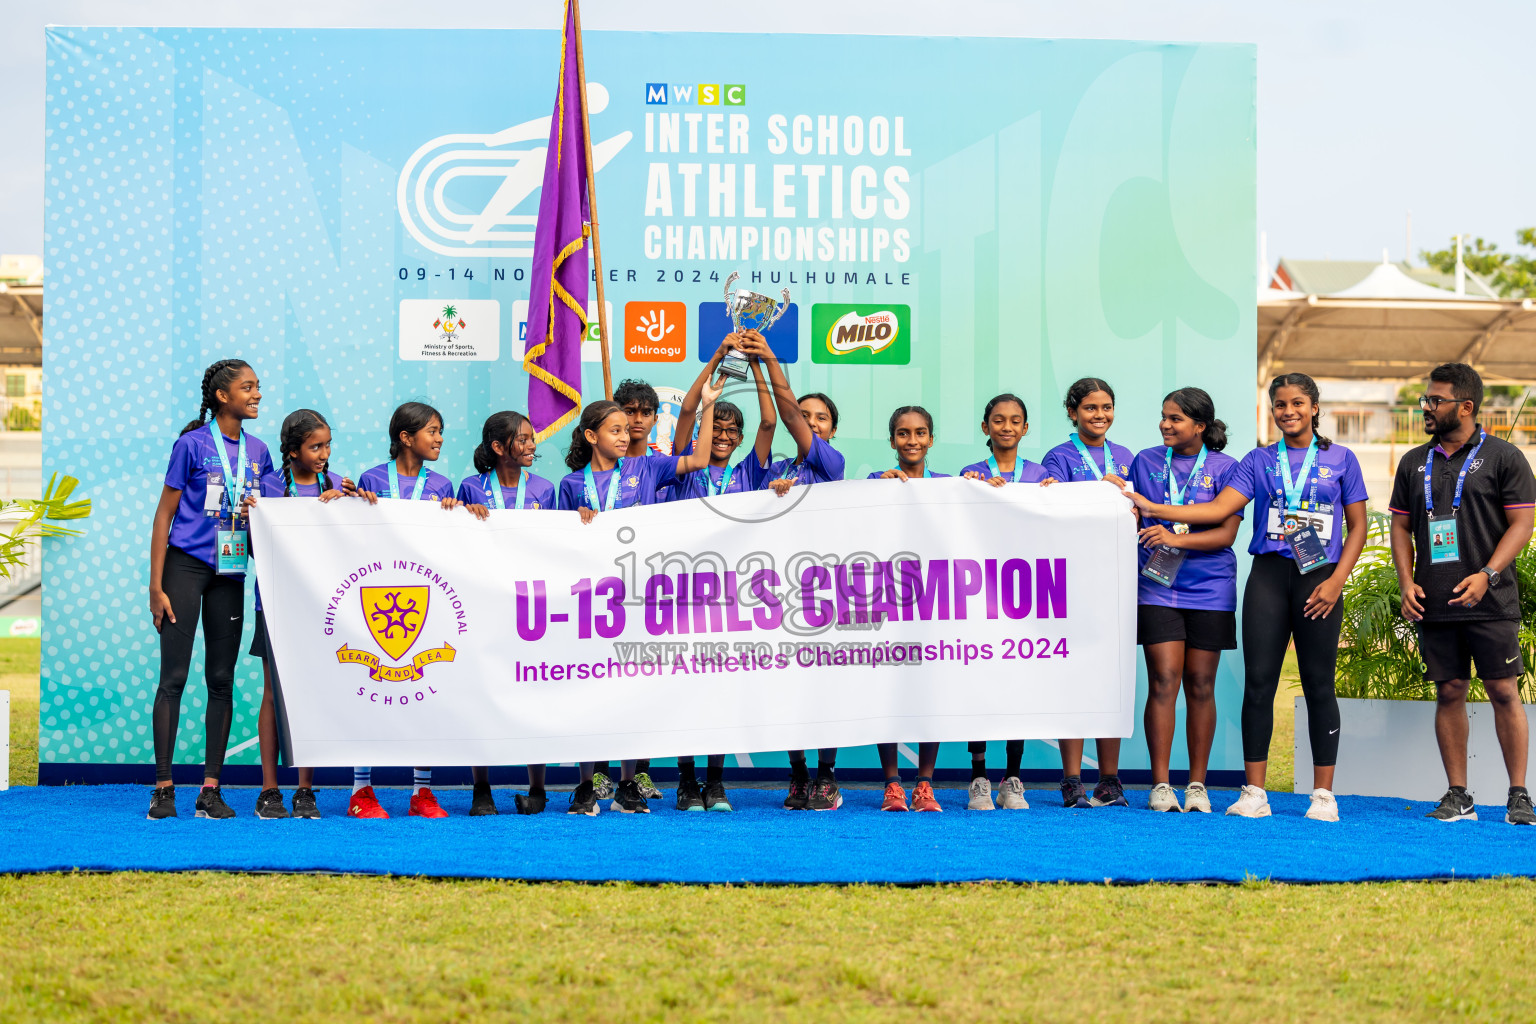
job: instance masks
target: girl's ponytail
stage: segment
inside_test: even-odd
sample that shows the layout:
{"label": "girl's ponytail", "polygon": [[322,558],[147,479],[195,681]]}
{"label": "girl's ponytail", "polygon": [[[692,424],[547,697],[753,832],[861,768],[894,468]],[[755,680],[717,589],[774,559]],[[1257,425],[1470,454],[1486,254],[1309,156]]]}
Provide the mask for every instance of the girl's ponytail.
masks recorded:
{"label": "girl's ponytail", "polygon": [[511,453],[514,439],[528,419],[518,411],[504,410],[492,414],[485,421],[482,428],[482,440],[473,453],[473,463],[477,472],[483,474],[493,471],[497,463],[497,457],[493,447],[494,442],[501,442],[505,451]]}
{"label": "girl's ponytail", "polygon": [[198,417],[183,427],[179,433],[183,435],[204,426],[210,413],[216,413],[219,406],[217,392],[227,388],[236,378],[241,370],[248,368],[249,364],[242,359],[230,358],[217,361],[209,366],[205,371],[201,387],[201,403],[199,407]]}
{"label": "girl's ponytail", "polygon": [[484,442],[480,442],[474,450],[472,457],[473,466],[477,473],[484,474],[491,472],[495,468],[496,462],[494,453],[489,450]]}

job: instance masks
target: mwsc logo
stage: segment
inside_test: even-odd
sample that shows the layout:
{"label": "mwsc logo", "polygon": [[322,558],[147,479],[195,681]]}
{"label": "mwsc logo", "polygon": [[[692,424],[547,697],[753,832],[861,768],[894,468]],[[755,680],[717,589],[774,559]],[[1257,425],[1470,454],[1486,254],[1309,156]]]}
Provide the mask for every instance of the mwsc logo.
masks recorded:
{"label": "mwsc logo", "polygon": [[746,102],[746,85],[709,83],[691,84],[645,83],[645,101],[647,105],[714,106],[743,106]]}
{"label": "mwsc logo", "polygon": [[911,335],[910,306],[903,304],[853,304],[819,303],[812,306],[812,340],[811,347],[813,362],[822,363],[903,365],[910,363]]}
{"label": "mwsc logo", "polygon": [[[537,208],[529,200],[542,184],[551,118],[545,115],[491,134],[442,134],[419,147],[406,162],[397,183],[397,210],[408,232],[427,249],[438,254],[492,257],[532,257]],[[594,173],[601,170],[634,136],[628,130],[593,144]],[[587,83],[589,112],[594,115],[606,110],[610,94],[600,83]]]}

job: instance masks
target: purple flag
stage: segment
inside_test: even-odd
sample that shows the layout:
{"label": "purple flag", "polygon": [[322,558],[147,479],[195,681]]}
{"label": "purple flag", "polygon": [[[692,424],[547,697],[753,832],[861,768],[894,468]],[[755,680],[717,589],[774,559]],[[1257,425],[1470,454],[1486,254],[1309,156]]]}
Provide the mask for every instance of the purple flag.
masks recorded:
{"label": "purple flag", "polygon": [[586,240],[589,232],[588,173],[582,120],[575,12],[569,0],[565,4],[559,84],[551,125],[534,243],[524,369],[529,375],[528,414],[538,441],[543,441],[571,422],[581,409],[581,342],[587,330],[586,309],[590,276]]}

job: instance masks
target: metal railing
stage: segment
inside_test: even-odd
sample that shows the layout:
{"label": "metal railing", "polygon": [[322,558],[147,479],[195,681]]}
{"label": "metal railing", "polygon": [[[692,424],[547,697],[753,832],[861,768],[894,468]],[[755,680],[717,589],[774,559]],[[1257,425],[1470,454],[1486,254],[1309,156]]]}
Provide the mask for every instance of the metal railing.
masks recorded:
{"label": "metal railing", "polygon": [[[1513,422],[1516,411],[1515,406],[1495,407],[1484,406],[1479,412],[1477,421],[1489,432],[1518,445],[1536,444],[1536,407],[1528,405],[1520,415],[1518,424]],[[1394,407],[1387,412],[1390,417],[1390,439],[1393,443],[1415,445],[1422,443],[1424,439],[1422,412],[1416,407]],[[1336,421],[1342,426],[1350,411],[1335,412]],[[1341,436],[1340,441],[1348,440]]]}

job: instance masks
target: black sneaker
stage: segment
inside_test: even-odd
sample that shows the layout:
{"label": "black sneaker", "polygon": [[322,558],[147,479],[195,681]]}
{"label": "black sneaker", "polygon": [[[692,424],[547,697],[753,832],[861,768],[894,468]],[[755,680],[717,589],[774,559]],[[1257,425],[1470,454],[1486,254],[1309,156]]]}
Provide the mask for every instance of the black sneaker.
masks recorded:
{"label": "black sneaker", "polygon": [[676,790],[675,808],[679,811],[704,811],[705,807],[702,799],[700,787],[696,777],[686,777],[680,777]]}
{"label": "black sneaker", "polygon": [[784,808],[790,810],[807,810],[809,806],[809,780],[804,778],[796,778],[792,777],[786,797],[783,803]]}
{"label": "black sneaker", "polygon": [[490,785],[474,785],[471,808],[469,812],[470,816],[496,815],[499,813],[494,801]]}
{"label": "black sneaker", "polygon": [[811,788],[808,800],[808,806],[811,810],[820,811],[830,811],[839,808],[843,801],[838,784],[833,776],[818,776]]}
{"label": "black sneaker", "polygon": [[226,804],[222,797],[221,788],[217,786],[205,786],[201,790],[195,802],[195,817],[200,818],[224,819],[236,817],[236,812]]}
{"label": "black sneaker", "polygon": [[567,813],[591,816],[597,816],[599,812],[597,799],[592,781],[588,780],[582,782],[572,791],[570,803]]}
{"label": "black sneaker", "polygon": [[296,818],[319,819],[321,815],[318,809],[316,796],[313,789],[309,787],[301,787],[296,789],[292,799],[292,817]]}
{"label": "black sneaker", "polygon": [[624,813],[649,813],[648,803],[641,791],[638,784],[634,779],[620,781],[610,809]]}
{"label": "black sneaker", "polygon": [[174,786],[165,786],[152,789],[152,796],[147,818],[153,820],[177,816],[174,792]]}
{"label": "black sneaker", "polygon": [[282,794],[279,789],[274,788],[262,790],[258,797],[255,808],[255,816],[264,819],[282,819],[290,816],[285,806]]}
{"label": "black sneaker", "polygon": [[707,784],[702,795],[703,809],[707,811],[728,812],[733,810],[727,796],[723,782],[718,781]]}
{"label": "black sneaker", "polygon": [[1536,824],[1536,813],[1533,809],[1532,799],[1525,787],[1510,787],[1505,818],[1506,823],[1518,825],[1529,825]]}
{"label": "black sneaker", "polygon": [[1118,776],[1114,775],[1101,776],[1094,789],[1089,802],[1090,807],[1121,806],[1129,806],[1124,791]]}
{"label": "black sneaker", "polygon": [[1478,820],[1474,802],[1464,787],[1454,786],[1449,788],[1435,809],[1425,816],[1444,822],[1451,822],[1463,820]]}
{"label": "black sneaker", "polygon": [[542,813],[545,809],[547,802],[547,797],[543,791],[535,792],[531,791],[527,794],[515,794],[514,801],[517,813],[521,815],[529,815]]}
{"label": "black sneaker", "polygon": [[1073,776],[1064,778],[1060,785],[1063,801],[1063,807],[1068,808],[1087,808],[1092,807],[1086,789],[1079,776]]}

